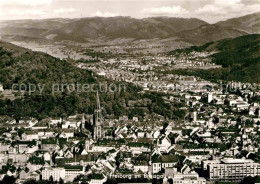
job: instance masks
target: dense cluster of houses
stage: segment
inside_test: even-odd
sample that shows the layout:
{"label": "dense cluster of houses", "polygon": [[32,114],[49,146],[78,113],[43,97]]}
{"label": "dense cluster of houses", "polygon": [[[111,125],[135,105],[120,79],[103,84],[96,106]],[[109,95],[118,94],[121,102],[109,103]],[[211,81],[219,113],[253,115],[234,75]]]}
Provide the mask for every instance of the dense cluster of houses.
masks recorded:
{"label": "dense cluster of houses", "polygon": [[[167,104],[176,101],[182,101],[186,105],[181,109],[185,109],[187,113],[183,120],[173,121],[157,114],[148,115],[141,121],[136,117],[130,119],[126,116],[119,117],[119,119],[111,119],[105,118],[97,95],[97,104],[93,114],[79,114],[65,118],[54,119],[50,118],[39,120],[31,118],[17,121],[11,118],[0,124],[0,179],[3,179],[6,175],[15,177],[17,183],[21,183],[29,179],[40,180],[72,182],[95,184],[102,184],[114,179],[130,179],[134,178],[146,181],[159,180],[165,183],[171,182],[181,184],[203,184],[209,181],[239,181],[248,176],[256,176],[260,174],[260,152],[259,148],[260,136],[260,104],[255,100],[260,97],[258,86],[246,84],[232,83],[226,85],[224,89],[210,83],[204,83],[212,88],[184,88],[180,91],[169,93],[163,98]],[[175,79],[184,82],[197,82],[196,78],[179,76]],[[144,103],[137,101],[129,101],[128,105],[133,106],[137,103]]]}
{"label": "dense cluster of houses", "polygon": [[[157,91],[161,92],[166,91],[182,91],[195,88],[198,90],[202,91],[204,86],[213,84],[209,82],[193,76],[183,76],[179,75],[167,74],[167,70],[174,68],[204,67],[206,68],[219,67],[219,66],[214,65],[208,57],[209,54],[199,53],[191,53],[191,56],[178,58],[171,56],[158,56],[150,57],[148,56],[139,58],[117,59],[108,59],[107,61],[103,61],[99,63],[87,64],[80,63],[78,66],[80,68],[84,68],[90,70],[94,72],[98,75],[104,77],[109,78],[115,81],[124,81],[142,87],[146,91]],[[198,57],[199,61],[195,62],[193,57]]]}
{"label": "dense cluster of houses", "polygon": [[[136,116],[132,120],[125,116],[115,119],[104,119],[97,93],[97,107],[93,115],[80,114],[63,119],[45,119],[40,121],[33,119],[16,121],[10,120],[1,125],[2,136],[0,142],[0,154],[1,178],[7,175],[16,177],[18,184],[28,179],[43,180],[49,180],[70,182],[75,181],[93,183],[104,183],[113,178],[135,178],[162,179],[166,183],[169,178],[175,183],[195,183],[202,184],[209,180],[215,181],[224,180],[231,181],[240,180],[247,176],[255,176],[260,174],[259,155],[260,108],[258,103],[250,103],[248,98],[257,95],[250,90],[246,91],[241,90],[241,95],[221,92],[216,90],[208,93],[194,93],[186,92],[180,93],[179,99],[184,100],[189,110],[181,125],[158,115],[155,123],[151,124],[147,122],[149,118],[145,118],[143,122],[139,122]],[[207,173],[201,177],[201,173],[195,172],[194,168],[201,168],[202,173]],[[173,100],[177,97],[169,96],[167,100]],[[247,114],[241,116],[241,112],[247,112]]]}

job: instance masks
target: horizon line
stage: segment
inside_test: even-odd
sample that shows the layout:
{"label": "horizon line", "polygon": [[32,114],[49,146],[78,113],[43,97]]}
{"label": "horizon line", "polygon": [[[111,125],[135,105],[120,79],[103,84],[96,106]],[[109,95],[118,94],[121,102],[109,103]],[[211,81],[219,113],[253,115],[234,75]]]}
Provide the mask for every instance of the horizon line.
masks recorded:
{"label": "horizon line", "polygon": [[0,21],[14,21],[31,20],[44,20],[61,19],[66,19],[70,20],[77,19],[94,18],[105,18],[103,19],[110,18],[124,17],[126,18],[139,19],[139,20],[151,18],[168,18],[185,19],[195,19],[203,21],[209,24],[215,24],[219,22],[229,20],[231,19],[243,17],[251,15],[258,14],[260,13],[260,11],[258,12],[252,13],[241,16],[230,18],[218,21],[215,23],[209,23],[209,22],[199,18],[193,17],[183,17],[165,16],[153,16],[138,18],[139,17],[127,16],[122,15],[106,17],[102,16],[95,16],[77,17],[72,18],[60,17],[46,18],[42,18],[36,19],[38,18],[30,19],[9,19],[11,20],[5,19],[0,19]]}

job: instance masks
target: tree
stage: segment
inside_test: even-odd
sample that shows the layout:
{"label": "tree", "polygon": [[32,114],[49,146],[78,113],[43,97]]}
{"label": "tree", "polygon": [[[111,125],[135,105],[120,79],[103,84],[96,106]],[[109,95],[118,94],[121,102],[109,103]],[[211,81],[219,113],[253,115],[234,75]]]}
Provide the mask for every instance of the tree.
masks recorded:
{"label": "tree", "polygon": [[28,167],[24,167],[26,168],[24,169],[27,174],[29,172],[29,168]]}
{"label": "tree", "polygon": [[49,182],[52,184],[54,183],[54,180],[52,174],[49,179]]}
{"label": "tree", "polygon": [[34,179],[30,179],[28,180],[27,180],[23,183],[26,184],[37,184],[37,183]]}
{"label": "tree", "polygon": [[173,184],[173,181],[171,177],[170,179],[168,179],[169,184]]}
{"label": "tree", "polygon": [[84,175],[80,174],[82,175],[78,175],[78,176],[74,178],[73,182],[79,182],[82,177],[84,177]]}
{"label": "tree", "polygon": [[253,177],[249,176],[250,177],[246,177],[238,184],[255,184],[256,178],[257,177]]}
{"label": "tree", "polygon": [[5,175],[2,181],[3,182],[0,182],[2,184],[14,184],[16,180],[13,176],[11,176]]}
{"label": "tree", "polygon": [[226,151],[228,149],[226,144],[221,144],[220,147],[220,152]]}
{"label": "tree", "polygon": [[59,184],[63,184],[64,182],[62,178],[60,178],[59,183]]}

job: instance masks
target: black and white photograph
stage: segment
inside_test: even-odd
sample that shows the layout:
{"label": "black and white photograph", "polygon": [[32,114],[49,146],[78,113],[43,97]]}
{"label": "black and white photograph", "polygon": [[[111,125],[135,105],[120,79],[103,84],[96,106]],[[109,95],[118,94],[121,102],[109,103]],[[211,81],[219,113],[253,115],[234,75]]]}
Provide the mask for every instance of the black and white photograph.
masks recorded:
{"label": "black and white photograph", "polygon": [[0,184],[260,184],[260,0],[0,0]]}

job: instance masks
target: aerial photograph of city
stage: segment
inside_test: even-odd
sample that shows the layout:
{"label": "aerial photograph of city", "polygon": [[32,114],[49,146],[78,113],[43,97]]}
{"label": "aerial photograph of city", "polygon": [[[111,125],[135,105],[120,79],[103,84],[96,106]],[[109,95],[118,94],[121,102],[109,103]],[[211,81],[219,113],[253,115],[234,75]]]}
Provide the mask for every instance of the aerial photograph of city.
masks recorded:
{"label": "aerial photograph of city", "polygon": [[195,184],[260,184],[260,0],[0,0],[0,184]]}

